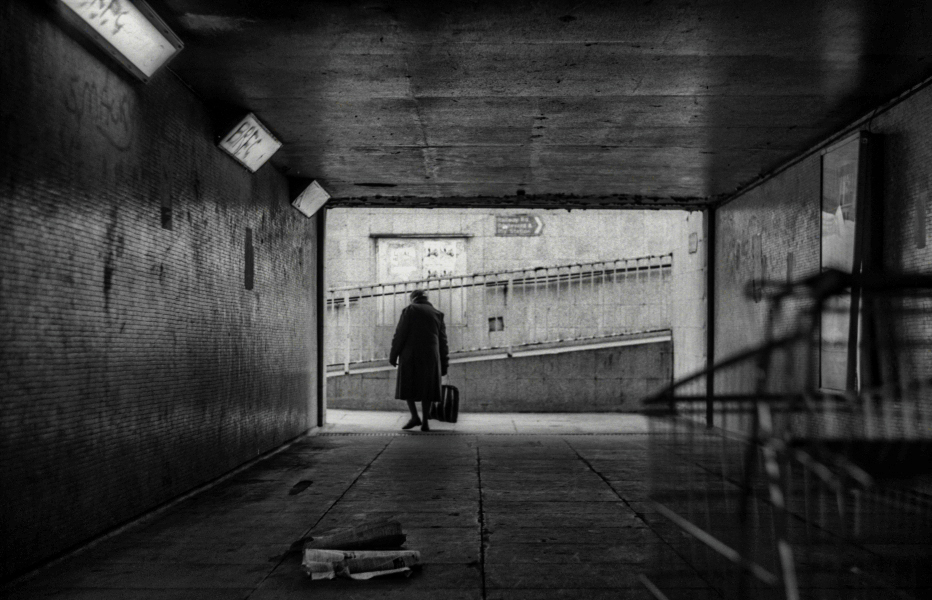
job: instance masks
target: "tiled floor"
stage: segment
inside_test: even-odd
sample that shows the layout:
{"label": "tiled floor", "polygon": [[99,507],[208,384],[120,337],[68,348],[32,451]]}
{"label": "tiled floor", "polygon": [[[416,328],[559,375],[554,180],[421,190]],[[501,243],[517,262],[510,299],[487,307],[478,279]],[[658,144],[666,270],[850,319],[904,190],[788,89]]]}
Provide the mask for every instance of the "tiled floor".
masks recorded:
{"label": "tiled floor", "polygon": [[[632,415],[461,414],[458,424],[435,423],[431,434],[400,432],[405,413],[330,411],[323,430],[176,507],[148,523],[105,541],[41,572],[9,593],[12,598],[190,598],[259,600],[277,598],[443,598],[447,599],[650,598],[638,578],[648,561],[666,549],[644,520],[647,428],[643,418]],[[409,577],[395,576],[367,581],[310,581],[300,569],[300,554],[289,550],[292,542],[312,532],[375,517],[393,517],[401,521],[408,537],[406,547],[421,551],[424,566]],[[685,567],[672,589],[682,598],[704,597],[701,582]]]}

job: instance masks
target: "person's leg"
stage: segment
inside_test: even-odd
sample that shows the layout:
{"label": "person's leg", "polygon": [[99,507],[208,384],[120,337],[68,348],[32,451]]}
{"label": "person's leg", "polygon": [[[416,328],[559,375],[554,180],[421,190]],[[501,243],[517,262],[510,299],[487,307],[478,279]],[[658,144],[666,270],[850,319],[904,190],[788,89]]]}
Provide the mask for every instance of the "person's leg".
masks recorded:
{"label": "person's leg", "polygon": [[[421,420],[418,415],[417,411],[416,404],[413,400],[406,400],[407,404],[411,413],[412,417],[408,422],[402,429],[410,429],[416,426],[421,424]],[[425,420],[426,418],[426,412],[425,414]]]}
{"label": "person's leg", "polygon": [[423,422],[420,429],[423,431],[429,431],[430,429],[428,423],[428,417],[431,403],[428,401],[422,401]]}
{"label": "person's leg", "polygon": [[407,404],[413,420],[420,420],[417,410],[416,406],[416,402],[412,400],[406,400]]}

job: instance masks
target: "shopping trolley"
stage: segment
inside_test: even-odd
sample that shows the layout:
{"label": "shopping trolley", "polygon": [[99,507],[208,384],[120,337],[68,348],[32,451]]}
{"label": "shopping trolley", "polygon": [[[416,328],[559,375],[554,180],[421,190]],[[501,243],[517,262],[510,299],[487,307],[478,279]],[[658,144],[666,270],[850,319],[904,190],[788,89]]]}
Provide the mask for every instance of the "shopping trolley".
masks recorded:
{"label": "shopping trolley", "polygon": [[[932,317],[932,276],[855,276],[829,271],[795,285],[766,285],[764,294],[770,302],[764,343],[671,386],[647,401],[652,433],[649,444],[651,508],[646,518],[672,552],[660,553],[641,578],[657,598],[672,597],[663,585],[684,563],[708,585],[707,594],[727,599],[870,598],[932,598],[932,378],[932,341],[915,332]],[[851,316],[858,344],[849,346],[856,388],[837,391],[820,386],[820,351],[826,348],[818,325],[835,311]],[[711,376],[716,389],[730,390],[710,397],[684,396],[680,392]]]}

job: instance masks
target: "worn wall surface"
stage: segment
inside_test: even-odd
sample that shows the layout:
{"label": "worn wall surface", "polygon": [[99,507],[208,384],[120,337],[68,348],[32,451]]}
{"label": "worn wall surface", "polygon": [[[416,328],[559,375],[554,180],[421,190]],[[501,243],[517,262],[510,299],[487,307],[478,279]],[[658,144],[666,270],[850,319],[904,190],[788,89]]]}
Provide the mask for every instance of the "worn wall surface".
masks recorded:
{"label": "worn wall surface", "polygon": [[[671,291],[672,298],[670,310],[674,352],[673,370],[675,379],[680,380],[706,368],[707,294],[706,286],[707,266],[707,243],[703,212],[695,211],[687,213],[682,235],[674,240],[674,257],[671,281]],[[677,391],[684,394],[704,394],[704,380],[697,380]]]}
{"label": "worn wall surface", "polygon": [[[328,211],[326,264],[329,287],[377,283],[376,243],[372,235],[455,234],[466,235],[467,273],[482,273],[620,259],[669,253],[683,235],[688,213],[684,211],[620,210],[567,210],[396,209],[337,208]],[[525,237],[496,236],[496,216],[534,214],[544,223],[540,235]]]}
{"label": "worn wall surface", "polygon": [[[0,215],[0,374],[0,532],[1,578],[12,576],[193,488],[302,433],[316,421],[314,394],[314,224],[289,207],[285,180],[267,165],[253,176],[216,148],[207,110],[170,72],[161,72],[147,85],[127,79],[118,68],[88,52],[30,3],[4,3],[0,11]],[[254,262],[253,289],[246,289],[247,233],[250,229]]]}
{"label": "worn wall surface", "polygon": [[[882,149],[883,241],[883,263],[886,269],[899,272],[932,274],[932,87],[927,86],[924,90],[877,117],[872,124],[872,130],[880,135]],[[895,326],[897,335],[913,348],[898,360],[903,373],[909,379],[932,378],[932,302],[925,300],[897,307],[910,315],[897,319]]]}
{"label": "worn wall surface", "polygon": [[[764,279],[780,282],[803,279],[820,271],[820,157],[816,155],[803,161],[790,170],[750,191],[717,211],[715,326],[715,353],[718,360],[757,346],[764,341],[769,306],[762,289],[753,282]],[[716,374],[715,393],[740,393],[750,391],[754,384],[754,368],[750,363]],[[795,325],[797,315],[807,304],[797,303],[787,306],[787,310],[776,323],[775,334],[785,333]],[[788,385],[796,384],[796,380],[784,382]]]}
{"label": "worn wall surface", "polygon": [[[459,388],[461,396],[461,410],[465,412],[632,412],[641,410],[644,397],[671,383],[673,370],[672,344],[668,341],[594,350],[451,364],[449,370],[449,382]],[[328,378],[328,406],[334,408],[407,411],[406,403],[394,399],[396,372],[392,370],[365,374],[343,375]]]}
{"label": "worn wall surface", "polygon": [[[820,215],[821,157],[815,153],[719,209],[717,215],[715,326],[716,358],[721,359],[744,349],[753,347],[763,342],[768,304],[753,280],[768,279],[777,281],[798,280],[820,272]],[[879,205],[883,213],[883,265],[888,271],[932,274],[932,250],[930,246],[932,163],[932,89],[927,87],[876,116],[863,127],[877,134],[882,157]],[[749,368],[730,369],[716,377],[716,393],[747,391],[752,384],[753,370]],[[919,340],[932,340],[932,307],[927,304],[923,315],[897,320],[897,329]],[[927,341],[906,357],[904,364],[910,377],[932,376],[932,354]],[[774,330],[778,333],[788,331],[805,303],[791,305]]]}

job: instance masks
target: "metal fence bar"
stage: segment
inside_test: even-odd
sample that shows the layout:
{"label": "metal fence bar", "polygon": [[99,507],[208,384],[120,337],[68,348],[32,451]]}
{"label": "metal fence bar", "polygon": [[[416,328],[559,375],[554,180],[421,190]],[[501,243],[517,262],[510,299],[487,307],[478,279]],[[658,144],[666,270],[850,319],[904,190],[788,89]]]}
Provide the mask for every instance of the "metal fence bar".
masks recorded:
{"label": "metal fence bar", "polygon": [[599,335],[604,335],[606,330],[605,325],[605,274],[607,270],[607,264],[602,262],[600,270],[600,284],[598,288],[598,322],[597,326]]}
{"label": "metal fence bar", "polygon": [[348,291],[343,293],[345,318],[344,331],[345,355],[344,368],[345,372],[349,372],[349,367],[351,360],[352,333],[351,326],[351,317],[350,296]]}
{"label": "metal fence bar", "polygon": [[383,360],[388,357],[391,338],[401,310],[407,303],[407,293],[416,288],[427,289],[434,304],[445,313],[450,351],[509,348],[522,344],[553,342],[645,331],[670,326],[669,294],[665,291],[672,280],[668,275],[672,265],[672,255],[657,256],[447,277],[416,281],[336,288],[327,291],[325,307],[328,363],[348,370],[353,363]]}

